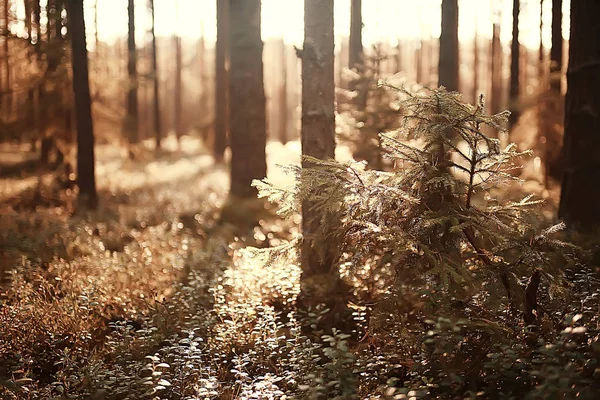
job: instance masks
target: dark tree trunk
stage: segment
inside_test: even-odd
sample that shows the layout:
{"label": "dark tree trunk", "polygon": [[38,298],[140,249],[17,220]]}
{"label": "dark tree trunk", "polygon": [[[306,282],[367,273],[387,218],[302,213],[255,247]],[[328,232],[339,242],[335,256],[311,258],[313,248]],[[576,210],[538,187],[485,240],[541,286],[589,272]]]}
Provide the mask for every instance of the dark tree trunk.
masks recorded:
{"label": "dark tree trunk", "polygon": [[551,60],[550,71],[551,75],[550,80],[551,88],[560,93],[561,87],[561,75],[563,60],[563,48],[562,25],[562,0],[552,0],[552,35],[551,52],[550,56]]}
{"label": "dark tree trunk", "polygon": [[182,121],[182,54],[181,37],[174,35],[175,61],[175,73],[174,104],[174,126],[175,132],[178,142],[183,134]]}
{"label": "dark tree trunk", "polygon": [[9,49],[9,11],[10,5],[9,0],[3,0],[3,13],[2,17],[3,21],[2,31],[3,39],[3,63],[2,68],[4,73],[3,80],[4,81],[0,88],[4,92],[3,97],[0,102],[0,105],[7,114],[11,114],[11,106],[12,102],[10,92],[11,94],[10,58]]}
{"label": "dark tree trunk", "polygon": [[571,2],[571,35],[569,51],[569,63],[567,73],[567,88],[565,114],[565,133],[564,140],[565,170],[562,188],[559,215],[570,227],[588,231],[597,230],[600,225],[600,186],[598,182],[600,178],[600,25],[597,20],[600,13],[600,3],[596,0],[579,0]]}
{"label": "dark tree trunk", "polygon": [[[302,67],[302,154],[321,159],[334,159],[335,143],[334,80],[334,67],[333,2],[326,0],[305,0],[305,8],[304,23],[305,29],[303,50],[301,51]],[[319,219],[314,213],[309,202],[305,202],[302,207],[304,245],[302,251],[302,262],[304,274],[308,275],[323,274],[328,274],[332,266],[333,260],[320,260],[315,251],[311,246],[311,235],[318,227]],[[311,165],[303,161],[304,168]]]}
{"label": "dark tree trunk", "polygon": [[477,25],[475,25],[475,29],[473,41],[473,92],[472,92],[474,104],[478,104],[479,90],[479,53],[478,38]]}
{"label": "dark tree trunk", "polygon": [[35,27],[36,35],[36,42],[35,44],[36,54],[39,60],[41,57],[41,45],[42,41],[41,20],[41,8],[39,0],[33,0],[33,15]]}
{"label": "dark tree trunk", "polygon": [[458,29],[458,0],[442,0],[442,13],[440,43],[439,70],[439,86],[443,86],[450,91],[457,91],[459,88],[459,52]]}
{"label": "dark tree trunk", "polygon": [[519,30],[519,24],[520,2],[519,0],[513,0],[513,14],[512,31],[511,54],[510,81],[510,87],[509,96],[511,104],[511,114],[509,120],[511,126],[513,126],[518,120],[520,114],[519,109],[520,81],[519,77],[520,73],[520,53]]}
{"label": "dark tree trunk", "polygon": [[502,63],[500,35],[500,27],[499,23],[493,23],[493,31],[491,47],[491,57],[490,55],[491,71],[491,111],[495,114],[501,112],[502,86],[501,80],[502,70]]}
{"label": "dark tree trunk", "polygon": [[160,149],[161,147],[162,134],[160,116],[160,99],[158,75],[157,48],[155,29],[155,13],[154,0],[150,0],[151,22],[152,59],[152,70],[153,92],[154,92],[152,117],[153,127],[156,149]]}
{"label": "dark tree trunk", "polygon": [[263,179],[266,175],[266,103],[263,80],[263,64],[262,60],[263,44],[261,37],[261,0],[229,0],[229,25],[231,32],[231,39],[230,57],[231,61],[229,94],[230,136],[232,158],[231,163],[231,187],[230,194],[236,197],[252,197],[256,195],[256,190],[250,185],[254,179]]}
{"label": "dark tree trunk", "polygon": [[125,131],[130,144],[137,144],[139,140],[138,123],[139,125],[138,114],[138,102],[137,91],[138,87],[137,64],[137,54],[135,36],[135,21],[134,0],[128,0],[128,62],[127,64],[129,84],[127,92],[127,114],[125,124]]}
{"label": "dark tree trunk", "polygon": [[[229,1],[217,0],[217,32],[216,55],[215,63],[216,67],[215,75],[216,79],[215,102],[215,126],[213,152],[215,159],[219,161],[223,159],[224,152],[227,146],[228,118],[228,92],[229,88],[228,79],[228,75],[226,65],[229,58]],[[200,111],[205,112],[205,110]]]}
{"label": "dark tree trunk", "polygon": [[95,177],[94,144],[94,138],[91,108],[91,101],[89,84],[88,61],[86,43],[83,0],[68,0],[69,12],[70,32],[72,49],[73,88],[76,108],[77,144],[77,182],[79,189],[80,204],[90,208],[95,208],[97,204],[97,197]]}
{"label": "dark tree trunk", "polygon": [[288,90],[287,79],[287,59],[286,44],[283,38],[281,40],[281,54],[280,52],[282,71],[282,80],[280,90],[280,104],[279,119],[280,123],[279,132],[280,141],[284,144],[288,142],[288,101],[287,94]]}
{"label": "dark tree trunk", "polygon": [[544,81],[544,77],[545,73],[544,69],[544,55],[543,32],[544,28],[543,19],[543,12],[544,0],[540,0],[540,24],[539,28],[540,32],[539,41],[538,67],[538,81],[541,85]]}
{"label": "dark tree trunk", "polygon": [[362,29],[362,0],[351,0],[351,17],[350,26],[349,49],[349,67],[353,68],[358,65],[362,65],[363,59]]}

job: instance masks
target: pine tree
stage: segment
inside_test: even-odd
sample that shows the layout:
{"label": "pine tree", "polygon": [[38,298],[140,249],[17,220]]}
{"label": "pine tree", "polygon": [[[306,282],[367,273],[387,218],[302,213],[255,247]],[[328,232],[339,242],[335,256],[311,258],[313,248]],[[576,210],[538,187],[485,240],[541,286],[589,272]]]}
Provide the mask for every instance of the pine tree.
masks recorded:
{"label": "pine tree", "polygon": [[154,0],[149,0],[149,6],[151,14],[151,29],[150,29],[152,49],[152,77],[154,97],[153,100],[152,124],[156,145],[156,149],[160,149],[161,147],[162,134],[160,116],[160,98],[159,87],[158,72],[157,49],[155,30],[155,11]]}
{"label": "pine tree", "polygon": [[216,0],[217,14],[217,36],[215,66],[216,85],[215,96],[215,134],[213,152],[215,159],[219,161],[222,160],[228,142],[227,138],[228,126],[227,128],[228,116],[228,94],[229,90],[228,77],[228,73],[226,69],[226,64],[229,57],[229,1]]}
{"label": "pine tree", "polygon": [[229,91],[230,143],[232,155],[231,166],[231,187],[230,194],[236,197],[253,197],[256,192],[251,186],[252,181],[266,176],[266,155],[265,151],[266,141],[266,102],[263,81],[263,65],[262,61],[263,45],[261,38],[261,0],[229,0],[230,52],[230,80]]}
{"label": "pine tree", "polygon": [[593,0],[578,0],[571,3],[571,35],[569,51],[569,63],[567,77],[567,84],[564,144],[565,170],[562,186],[559,215],[571,227],[587,231],[597,230],[600,225],[600,190],[597,182],[600,175],[600,29],[596,16],[600,15],[600,2]]}
{"label": "pine tree", "polygon": [[440,40],[439,71],[439,85],[444,87],[451,91],[457,91],[459,88],[459,52],[458,29],[458,0],[442,0],[442,22]]}
{"label": "pine tree", "polygon": [[[124,126],[126,136],[130,144],[135,146],[139,141],[138,122],[138,100],[137,93],[138,85],[137,62],[137,53],[135,35],[135,0],[128,0],[128,36],[127,40],[128,58],[127,66],[129,83],[127,88],[126,117]],[[130,158],[135,153],[130,152]]]}
{"label": "pine tree", "polygon": [[519,78],[520,74],[520,53],[519,28],[520,0],[513,0],[513,14],[512,31],[511,54],[510,79],[510,89],[509,94],[511,105],[511,114],[509,120],[512,127],[518,121],[519,115],[519,106],[518,104],[520,92],[520,82]]}
{"label": "pine tree", "polygon": [[560,94],[562,77],[561,75],[563,60],[563,48],[562,25],[562,0],[552,0],[552,44],[550,57],[551,59],[550,70],[551,78],[550,83],[553,90]]}
{"label": "pine tree", "polygon": [[[551,279],[561,276],[549,254],[567,245],[550,237],[563,226],[560,224],[539,232],[532,217],[540,203],[529,196],[515,202],[494,198],[496,187],[519,181],[514,173],[517,159],[530,153],[518,152],[513,144],[501,149],[499,140],[488,137],[482,132],[486,125],[496,130],[503,130],[508,113],[488,115],[482,101],[475,106],[464,103],[459,94],[440,89],[411,93],[402,87],[385,83],[402,98],[401,106],[405,113],[401,130],[381,135],[382,144],[395,167],[392,171],[366,170],[360,162],[341,163],[305,156],[305,167],[289,167],[298,182],[292,189],[274,187],[266,181],[256,183],[260,195],[280,203],[282,215],[296,211],[301,203],[310,201],[320,222],[310,237],[303,238],[322,254],[331,254],[331,247],[336,248],[334,265],[344,267],[346,277],[352,281],[371,280],[376,275],[381,282],[371,290],[397,293],[396,302],[428,298],[427,305],[434,312],[447,307],[450,299],[465,301],[475,295],[492,298],[521,308],[526,316],[531,311],[520,295],[518,280],[520,276],[530,276],[539,268]],[[457,146],[458,141],[465,143],[465,148]],[[365,289],[359,283],[356,290]],[[489,284],[496,281],[502,285]]]}
{"label": "pine tree", "polygon": [[362,64],[363,51],[362,36],[362,0],[351,0],[351,11],[349,47],[349,67],[354,68]]}
{"label": "pine tree", "polygon": [[77,184],[79,188],[79,194],[80,204],[95,209],[97,202],[97,197],[95,177],[94,138],[93,125],[91,111],[91,103],[88,67],[88,58],[86,43],[83,0],[68,0],[70,29],[72,52],[73,87],[76,111],[75,113],[77,130]]}

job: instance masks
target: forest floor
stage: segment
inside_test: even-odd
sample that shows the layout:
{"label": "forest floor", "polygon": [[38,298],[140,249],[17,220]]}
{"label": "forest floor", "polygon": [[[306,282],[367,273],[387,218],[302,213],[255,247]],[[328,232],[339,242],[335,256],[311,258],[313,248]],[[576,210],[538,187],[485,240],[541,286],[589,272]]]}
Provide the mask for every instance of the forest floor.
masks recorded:
{"label": "forest floor", "polygon": [[[214,165],[213,159],[193,138],[184,138],[180,152],[171,140],[156,160],[153,154],[134,162],[124,159],[121,149],[101,145],[97,151],[97,178],[101,206],[96,212],[77,212],[73,190],[57,190],[50,174],[36,171],[0,178],[0,264],[4,275],[0,303],[0,398],[70,398],[117,399],[161,396],[167,398],[229,398],[257,383],[232,373],[232,349],[247,347],[254,323],[274,323],[275,313],[266,297],[291,300],[298,290],[299,269],[274,266],[267,271],[259,266],[232,262],[233,250],[249,244],[259,246],[276,245],[296,231],[297,221],[278,221],[262,200],[251,200],[224,207],[231,212],[221,215],[228,188],[228,172],[224,166]],[[290,142],[283,152],[281,144],[269,144],[269,165],[299,161],[299,144]],[[12,154],[12,164],[27,161],[26,153],[4,148],[4,154]],[[254,389],[281,394],[267,384]],[[278,328],[268,332],[276,340]]]}

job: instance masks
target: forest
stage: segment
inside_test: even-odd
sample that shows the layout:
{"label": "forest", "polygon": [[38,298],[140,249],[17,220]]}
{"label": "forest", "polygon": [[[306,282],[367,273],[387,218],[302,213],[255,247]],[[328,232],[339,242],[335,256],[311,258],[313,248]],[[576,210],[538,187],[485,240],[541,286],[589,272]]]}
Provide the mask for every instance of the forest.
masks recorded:
{"label": "forest", "polygon": [[240,399],[530,399],[598,399],[600,383],[600,0],[0,0],[0,399],[169,400]]}

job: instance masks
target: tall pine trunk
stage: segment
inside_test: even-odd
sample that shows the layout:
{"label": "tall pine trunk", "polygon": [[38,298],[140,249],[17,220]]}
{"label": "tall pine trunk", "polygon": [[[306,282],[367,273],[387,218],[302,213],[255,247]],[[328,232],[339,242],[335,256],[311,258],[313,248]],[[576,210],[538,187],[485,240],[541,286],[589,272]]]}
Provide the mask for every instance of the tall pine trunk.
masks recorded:
{"label": "tall pine trunk", "polygon": [[[229,1],[217,0],[217,36],[215,66],[216,87],[215,94],[215,120],[213,152],[215,158],[218,162],[223,159],[224,153],[227,146],[228,118],[228,94],[229,88],[228,79],[228,75],[226,67],[229,51]],[[200,111],[205,112],[205,110]]]}
{"label": "tall pine trunk", "polygon": [[256,195],[256,190],[250,185],[254,179],[263,179],[266,175],[266,103],[263,80],[263,64],[262,60],[263,44],[261,37],[261,0],[230,0],[229,4],[230,49],[231,58],[229,96],[230,136],[232,158],[231,163],[231,187],[230,194],[236,197],[252,197]]}
{"label": "tall pine trunk", "polygon": [[491,110],[493,114],[500,112],[502,100],[502,51],[500,37],[500,23],[494,23],[493,26],[492,38],[490,55],[491,73]]}
{"label": "tall pine trunk", "polygon": [[563,60],[563,48],[562,25],[562,0],[552,0],[552,35],[551,52],[550,56],[551,60],[550,71],[551,76],[550,79],[551,88],[560,93],[561,89],[561,75]]}
{"label": "tall pine trunk", "polygon": [[[320,159],[327,159],[334,158],[335,146],[334,73],[334,37],[333,2],[326,0],[305,0],[304,32],[304,45],[300,55],[302,60],[302,130],[301,134],[302,154]],[[315,215],[310,202],[305,202],[302,207],[304,245],[302,251],[302,267],[305,275],[328,274],[334,261],[330,259],[322,260],[311,246],[311,234],[319,227],[319,217]],[[303,168],[311,165],[303,160]]]}
{"label": "tall pine trunk", "polygon": [[97,197],[95,177],[94,144],[94,136],[91,109],[91,102],[89,82],[88,59],[86,44],[83,0],[68,0],[71,43],[72,48],[73,89],[75,100],[75,109],[77,133],[77,184],[79,188],[79,196],[80,204],[90,208],[95,208],[97,204]]}
{"label": "tall pine trunk", "polygon": [[442,13],[440,43],[439,70],[439,86],[443,86],[450,91],[457,91],[459,88],[459,52],[458,29],[458,0],[442,0]]}
{"label": "tall pine trunk", "polygon": [[349,67],[353,68],[358,65],[362,65],[363,59],[362,29],[362,0],[351,0],[351,15],[350,26],[349,49]]}
{"label": "tall pine trunk", "polygon": [[513,0],[513,14],[512,31],[511,54],[510,83],[510,87],[509,96],[511,105],[510,109],[511,113],[509,120],[511,126],[514,126],[518,120],[520,112],[519,108],[520,84],[520,55],[519,26],[520,0]]}
{"label": "tall pine trunk", "polygon": [[600,225],[600,187],[597,183],[600,179],[600,25],[597,20],[600,13],[600,3],[596,0],[579,0],[571,2],[571,36],[569,50],[569,63],[567,73],[567,92],[566,96],[564,150],[566,168],[563,181],[559,211],[559,217],[572,227],[587,231],[596,230]]}
{"label": "tall pine trunk", "polygon": [[156,145],[156,149],[160,149],[161,147],[162,134],[160,116],[160,98],[158,74],[157,49],[157,44],[155,32],[155,11],[154,0],[150,0],[151,22],[151,31],[152,53],[152,70],[153,92],[153,106],[152,117],[154,136]]}
{"label": "tall pine trunk", "polygon": [[[138,124],[139,124],[138,116],[139,110],[137,92],[138,87],[137,64],[137,53],[135,37],[135,21],[134,0],[128,0],[128,38],[127,42],[128,46],[128,61],[127,65],[128,75],[128,80],[129,84],[127,90],[127,112],[125,124],[125,133],[130,144],[137,144],[139,140]],[[133,152],[129,154],[133,157]]]}
{"label": "tall pine trunk", "polygon": [[288,142],[288,95],[287,72],[287,50],[285,41],[282,37],[281,41],[280,56],[280,60],[282,68],[282,79],[280,89],[280,95],[279,120],[280,122],[279,131],[280,142],[284,144]]}
{"label": "tall pine trunk", "polygon": [[178,143],[183,134],[182,119],[182,50],[181,37],[177,34],[173,37],[175,52],[175,77],[174,100],[174,128]]}

